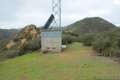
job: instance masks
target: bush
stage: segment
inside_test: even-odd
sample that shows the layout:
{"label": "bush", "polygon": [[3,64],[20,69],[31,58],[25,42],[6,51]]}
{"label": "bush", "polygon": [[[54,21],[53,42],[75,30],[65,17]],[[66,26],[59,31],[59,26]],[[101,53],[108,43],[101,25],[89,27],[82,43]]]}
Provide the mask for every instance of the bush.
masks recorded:
{"label": "bush", "polygon": [[76,42],[76,37],[68,34],[64,34],[62,39],[62,43],[65,44],[70,44],[74,42]]}
{"label": "bush", "polygon": [[27,42],[27,44],[25,44],[24,48],[21,49],[24,51],[32,51],[39,50],[41,47],[41,38],[40,37],[35,39],[34,39]]}
{"label": "bush", "polygon": [[120,57],[120,29],[116,30],[114,30],[109,32],[103,33],[105,34],[101,34],[98,36],[96,36],[95,40],[92,45],[93,45],[94,49],[99,53],[104,56],[116,57]]}
{"label": "bush", "polygon": [[[100,37],[98,38],[94,41],[92,45],[93,45],[93,47],[97,52],[102,54],[103,56],[104,54],[104,53],[107,49],[109,52],[108,48],[112,47],[111,46],[110,40],[108,38]],[[106,54],[107,54],[107,53],[106,52]]]}
{"label": "bush", "polygon": [[4,59],[5,58],[12,58],[17,56],[21,56],[24,52],[17,50],[5,50],[7,51],[2,51],[0,54],[0,58]]}
{"label": "bush", "polygon": [[81,37],[80,37],[79,41],[80,41],[86,46],[92,46],[93,41],[94,43],[94,38],[95,34],[89,34],[91,33],[87,34],[86,34]]}
{"label": "bush", "polygon": [[2,50],[8,42],[10,40],[2,39],[4,40],[0,40],[0,50]]}
{"label": "bush", "polygon": [[41,47],[41,41],[40,37],[38,38],[36,38],[32,40],[27,41],[24,45],[19,48],[17,47],[19,45],[15,45],[17,46],[15,47],[11,49],[4,49],[2,45],[2,49],[0,49],[0,59],[14,58],[12,57],[14,57],[23,55],[29,52],[36,51],[34,50],[39,50]]}

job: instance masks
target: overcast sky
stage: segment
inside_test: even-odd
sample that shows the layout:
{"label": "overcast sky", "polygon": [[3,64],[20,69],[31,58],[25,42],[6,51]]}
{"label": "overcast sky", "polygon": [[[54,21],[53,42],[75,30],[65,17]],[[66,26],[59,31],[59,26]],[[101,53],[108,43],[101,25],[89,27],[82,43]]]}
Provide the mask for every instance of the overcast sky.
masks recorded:
{"label": "overcast sky", "polygon": [[[44,25],[45,22],[48,17],[50,16],[51,12],[51,0],[0,0],[0,28],[21,28],[25,26],[23,25],[32,24],[37,24],[35,25],[40,26]],[[72,23],[78,20],[80,20],[86,17],[93,17],[98,16],[104,18],[109,21],[117,25],[120,24],[120,0],[62,0],[62,26],[64,26]]]}

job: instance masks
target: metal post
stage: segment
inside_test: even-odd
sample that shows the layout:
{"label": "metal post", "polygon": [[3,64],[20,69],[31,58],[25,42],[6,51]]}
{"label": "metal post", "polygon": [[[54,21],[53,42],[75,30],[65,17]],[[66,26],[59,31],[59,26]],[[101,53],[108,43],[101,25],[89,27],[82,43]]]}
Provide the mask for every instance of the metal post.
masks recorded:
{"label": "metal post", "polygon": [[54,11],[54,6],[53,8],[54,4],[54,0],[52,0],[52,15]]}
{"label": "metal post", "polygon": [[57,26],[57,27],[61,27],[61,0],[52,0],[52,13],[55,17],[55,21],[53,22],[56,22]]}
{"label": "metal post", "polygon": [[61,27],[61,0],[59,0],[59,27]]}

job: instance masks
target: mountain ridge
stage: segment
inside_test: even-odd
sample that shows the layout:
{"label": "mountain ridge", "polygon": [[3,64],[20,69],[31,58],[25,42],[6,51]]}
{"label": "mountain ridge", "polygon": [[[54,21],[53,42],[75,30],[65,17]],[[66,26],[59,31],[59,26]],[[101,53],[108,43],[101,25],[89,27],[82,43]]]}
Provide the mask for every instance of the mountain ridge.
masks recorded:
{"label": "mountain ridge", "polygon": [[18,29],[0,29],[0,40],[7,39],[14,37],[19,31]]}

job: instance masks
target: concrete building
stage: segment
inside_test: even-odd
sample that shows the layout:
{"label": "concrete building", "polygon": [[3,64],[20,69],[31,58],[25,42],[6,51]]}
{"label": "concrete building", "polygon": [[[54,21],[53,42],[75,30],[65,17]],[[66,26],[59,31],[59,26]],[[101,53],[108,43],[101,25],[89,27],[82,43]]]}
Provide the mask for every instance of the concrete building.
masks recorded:
{"label": "concrete building", "polygon": [[49,52],[47,51],[54,52],[61,52],[62,44],[62,31],[58,30],[43,30],[41,33],[41,41],[42,49],[41,47],[43,53],[44,52]]}

